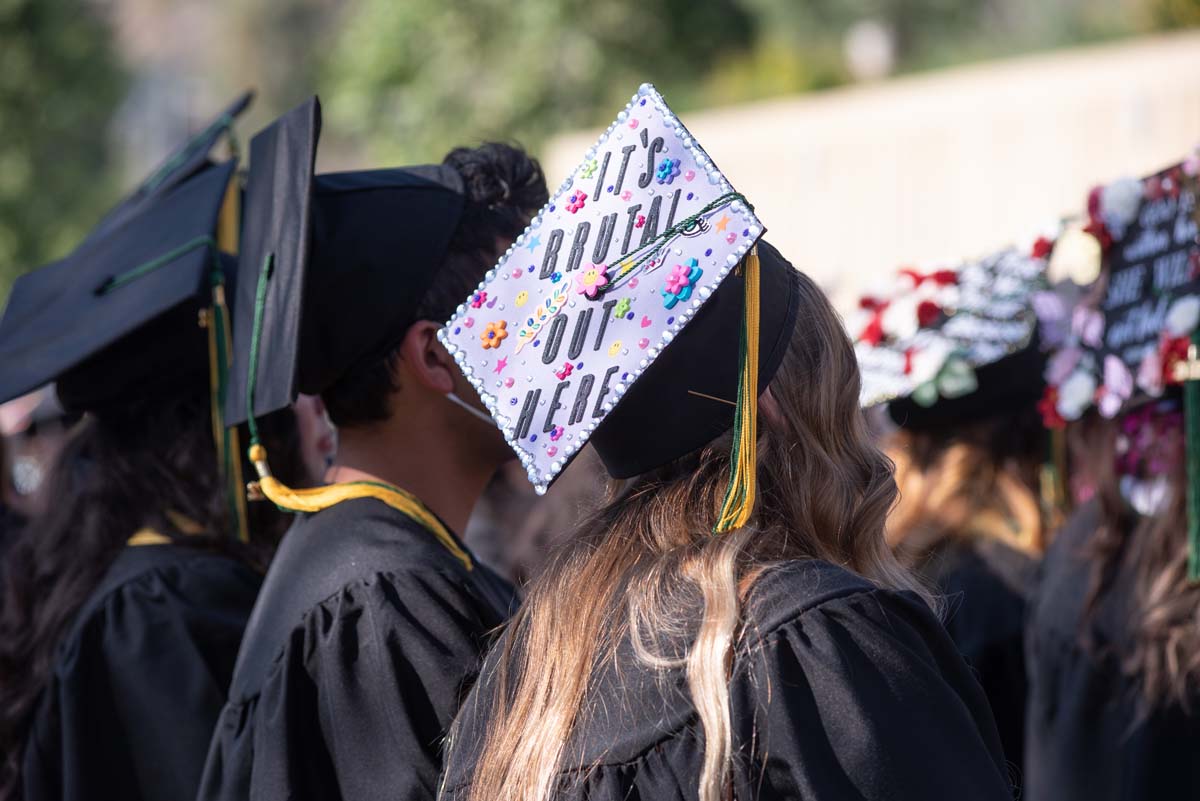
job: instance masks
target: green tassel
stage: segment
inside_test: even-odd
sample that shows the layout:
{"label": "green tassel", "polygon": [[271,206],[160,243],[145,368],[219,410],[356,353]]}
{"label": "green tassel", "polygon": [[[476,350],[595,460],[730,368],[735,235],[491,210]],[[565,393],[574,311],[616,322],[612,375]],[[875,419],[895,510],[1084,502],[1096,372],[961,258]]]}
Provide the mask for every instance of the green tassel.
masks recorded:
{"label": "green tassel", "polygon": [[[1184,409],[1186,433],[1187,495],[1188,525],[1188,569],[1189,581],[1200,582],[1200,383],[1190,377],[1184,383]],[[1195,351],[1200,348],[1200,329],[1191,336],[1192,347],[1189,356],[1189,363],[1195,358]]]}

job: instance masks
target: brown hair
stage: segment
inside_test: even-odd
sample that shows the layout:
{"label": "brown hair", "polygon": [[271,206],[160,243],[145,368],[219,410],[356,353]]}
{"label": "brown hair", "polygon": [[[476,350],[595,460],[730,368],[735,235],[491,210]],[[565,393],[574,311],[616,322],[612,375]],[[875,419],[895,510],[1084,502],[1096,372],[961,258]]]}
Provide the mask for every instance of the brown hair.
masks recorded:
{"label": "brown hair", "polygon": [[1046,436],[1032,408],[956,427],[952,430],[897,430],[885,439],[884,450],[897,466],[895,472],[900,498],[888,522],[888,539],[905,563],[917,563],[934,547],[949,538],[990,537],[1027,553],[1042,553],[1048,528],[1038,489],[1039,472],[1046,447]]}
{"label": "brown hair", "polygon": [[[710,532],[728,485],[730,433],[670,465],[610,489],[609,501],[581,525],[578,538],[557,553],[530,589],[525,604],[513,620],[495,676],[496,700],[469,796],[473,801],[542,801],[553,795],[568,739],[588,718],[585,700],[593,675],[628,636],[640,660],[657,669],[683,668],[706,741],[703,775],[696,778],[702,801],[716,801],[727,793],[732,752],[728,678],[733,650],[744,628],[741,606],[752,583],[770,564],[789,559],[819,558],[845,566],[888,587],[915,588],[883,542],[884,520],[896,494],[889,461],[872,444],[858,402],[860,379],[853,349],[827,299],[809,278],[800,275],[800,310],[789,350],[770,385],[770,399],[762,398],[758,444],[759,493],[753,516],[744,528],[716,537]],[[655,653],[663,637],[681,637],[691,645],[678,654]],[[454,760],[455,735],[452,731],[448,760]]]}
{"label": "brown hair", "polygon": [[1093,414],[1070,429],[1073,451],[1086,457],[1102,521],[1090,540],[1084,555],[1092,564],[1087,610],[1079,636],[1086,647],[1093,646],[1085,627],[1120,577],[1131,578],[1131,597],[1121,599],[1124,625],[1128,627],[1127,647],[1116,655],[1123,672],[1139,681],[1146,706],[1174,704],[1187,709],[1200,684],[1200,586],[1187,580],[1187,479],[1183,438],[1164,438],[1154,444],[1159,458],[1167,464],[1167,502],[1154,516],[1137,515],[1121,494],[1117,468],[1117,445],[1120,435],[1119,420],[1105,420]]}

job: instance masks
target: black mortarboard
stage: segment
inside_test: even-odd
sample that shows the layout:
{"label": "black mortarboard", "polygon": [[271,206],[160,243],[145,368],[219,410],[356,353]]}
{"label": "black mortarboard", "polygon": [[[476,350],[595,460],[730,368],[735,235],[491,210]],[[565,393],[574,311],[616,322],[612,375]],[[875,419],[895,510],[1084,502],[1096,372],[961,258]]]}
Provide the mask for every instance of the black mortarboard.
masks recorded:
{"label": "black mortarboard", "polygon": [[8,400],[57,379],[59,397],[68,411],[101,410],[134,395],[141,397],[170,389],[189,375],[207,376],[207,336],[198,324],[198,310],[209,305],[216,255],[214,236],[220,211],[235,165],[233,161],[204,169],[148,203],[137,215],[87,241],[66,258],[17,279],[0,325],[0,401]]}
{"label": "black mortarboard", "polygon": [[253,415],[260,416],[290,404],[299,392],[318,395],[355,367],[382,356],[401,339],[444,257],[465,203],[461,176],[450,166],[426,166],[314,175],[314,159],[320,131],[320,103],[314,98],[275,121],[251,140],[240,269],[242,277],[234,329],[235,353],[227,410],[230,423],[245,421],[250,414],[246,391],[253,355],[255,359]]}
{"label": "black mortarboard", "polygon": [[212,150],[223,135],[232,136],[232,125],[251,103],[254,97],[253,91],[247,91],[237,98],[195,135],[172,153],[140,184],[107,213],[85,238],[84,245],[105,235],[145,210],[155,199],[169,192],[180,183],[213,164],[210,158]]}
{"label": "black mortarboard", "polygon": [[[666,464],[705,445],[733,426],[740,373],[739,347],[744,308],[744,279],[735,273],[724,280],[688,326],[686,336],[678,337],[643,373],[592,435],[591,441],[610,475],[616,478],[630,478]],[[769,385],[791,341],[799,303],[798,274],[794,267],[770,244],[760,240],[758,250],[761,268],[760,337],[758,382],[760,395]]]}

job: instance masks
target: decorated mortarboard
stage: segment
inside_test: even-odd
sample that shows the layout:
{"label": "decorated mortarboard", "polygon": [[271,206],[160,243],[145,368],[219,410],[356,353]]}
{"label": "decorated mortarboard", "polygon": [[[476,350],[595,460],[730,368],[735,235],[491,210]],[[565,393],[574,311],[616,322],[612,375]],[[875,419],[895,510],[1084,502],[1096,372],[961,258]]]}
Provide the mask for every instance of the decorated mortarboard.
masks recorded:
{"label": "decorated mortarboard", "polygon": [[1045,259],[1050,252],[1038,244],[1029,253],[1010,248],[953,268],[923,272],[908,267],[899,271],[890,287],[861,298],[857,310],[846,319],[863,377],[861,400],[863,407],[888,402],[891,415],[899,424],[911,427],[951,424],[986,416],[1027,395],[1032,403],[1040,393],[1041,355],[1036,344],[1037,320],[1032,304],[1034,294],[1044,286]]}
{"label": "decorated mortarboard", "polygon": [[1087,223],[1082,229],[1094,238],[1103,265],[1102,280],[1089,292],[1075,291],[1069,300],[1042,313],[1044,331],[1051,324],[1063,329],[1051,344],[1053,353],[1047,365],[1043,418],[1050,428],[1078,419],[1094,405],[1102,416],[1111,418],[1143,399],[1160,397],[1168,386],[1182,384],[1192,338],[1200,327],[1200,248],[1197,243],[1195,175],[1200,171],[1200,155],[1142,179],[1123,178],[1093,190],[1088,197]]}
{"label": "decorated mortarboard", "polygon": [[247,91],[234,100],[220,113],[172,153],[147,176],[140,184],[109,211],[85,238],[84,244],[100,238],[137,215],[158,197],[170,191],[176,186],[212,164],[212,152],[222,137],[228,138],[230,151],[236,159],[237,147],[232,126],[253,101],[254,92]]}
{"label": "decorated mortarboard", "polygon": [[445,257],[465,205],[461,176],[450,166],[432,165],[315,175],[314,163],[320,132],[320,104],[315,97],[270,124],[251,140],[240,265],[243,276],[234,328],[236,347],[227,411],[230,422],[240,422],[287,406],[301,393],[320,394],[353,369],[383,356],[399,342]]}
{"label": "decorated mortarboard", "polygon": [[737,192],[652,86],[645,83],[499,262],[439,334],[523,464],[536,490],[543,493],[590,438],[612,476],[625,477],[645,472],[690,452],[733,426],[737,428],[731,498],[722,517],[725,524],[752,505],[756,396],[771,378],[790,340],[798,294],[795,272],[769,245],[754,251],[763,229],[747,200]]}

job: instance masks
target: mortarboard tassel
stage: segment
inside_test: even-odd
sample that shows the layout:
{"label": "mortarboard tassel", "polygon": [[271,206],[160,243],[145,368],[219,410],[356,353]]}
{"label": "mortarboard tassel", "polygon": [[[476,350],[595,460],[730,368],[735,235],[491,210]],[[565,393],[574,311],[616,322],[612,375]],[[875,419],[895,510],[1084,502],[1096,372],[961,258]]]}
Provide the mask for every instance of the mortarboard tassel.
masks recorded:
{"label": "mortarboard tassel", "polygon": [[1200,329],[1192,334],[1187,361],[1176,365],[1176,379],[1183,382],[1185,430],[1185,454],[1187,474],[1187,493],[1188,577],[1191,582],[1200,581],[1200,382],[1200,364],[1197,360],[1197,352],[1200,345]]}
{"label": "mortarboard tassel", "polygon": [[342,483],[307,489],[292,489],[271,475],[267,451],[260,441],[254,414],[254,392],[258,371],[258,359],[268,285],[273,266],[273,254],[268,254],[263,263],[257,283],[247,379],[247,424],[251,434],[248,455],[258,474],[258,480],[247,485],[247,495],[252,500],[269,500],[282,510],[297,513],[313,513],[350,499],[369,497],[380,501],[408,516],[431,532],[468,570],[474,569],[471,557],[458,543],[445,526],[417,497],[398,487],[380,482],[363,481]]}
{"label": "mortarboard tassel", "polygon": [[745,526],[755,506],[756,490],[759,315],[759,260],[755,246],[743,261],[745,296],[744,316],[740,350],[741,367],[735,416],[733,448],[731,454],[731,477],[717,522],[713,529],[716,535]]}

